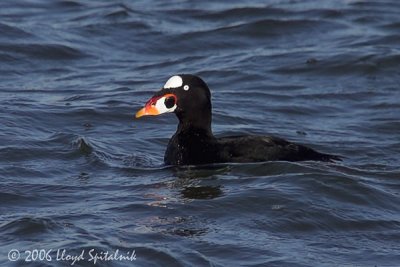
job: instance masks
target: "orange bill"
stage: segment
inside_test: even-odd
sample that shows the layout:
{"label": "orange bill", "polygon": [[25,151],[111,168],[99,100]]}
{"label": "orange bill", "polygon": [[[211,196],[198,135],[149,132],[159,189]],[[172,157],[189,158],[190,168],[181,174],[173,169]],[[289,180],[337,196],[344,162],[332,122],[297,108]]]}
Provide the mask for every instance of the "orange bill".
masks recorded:
{"label": "orange bill", "polygon": [[154,115],[158,115],[160,114],[158,110],[155,106],[151,105],[147,105],[141,109],[136,113],[135,117],[138,118],[143,117],[141,116]]}
{"label": "orange bill", "polygon": [[[149,101],[148,100],[144,107],[137,112],[135,116],[137,118],[144,116],[158,115],[163,113],[168,112],[168,108],[164,107],[163,109],[164,104],[165,106],[164,101],[167,98],[173,97],[176,104],[176,96],[173,94],[166,94],[161,96],[156,96],[152,97]],[[158,101],[163,101],[162,103],[157,104]],[[161,110],[157,109],[160,108]]]}

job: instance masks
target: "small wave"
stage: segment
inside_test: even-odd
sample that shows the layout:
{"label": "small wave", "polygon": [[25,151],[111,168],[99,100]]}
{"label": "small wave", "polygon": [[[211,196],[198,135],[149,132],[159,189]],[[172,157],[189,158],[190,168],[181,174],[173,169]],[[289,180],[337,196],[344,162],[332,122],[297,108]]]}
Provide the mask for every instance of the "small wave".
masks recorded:
{"label": "small wave", "polygon": [[65,7],[72,8],[79,8],[84,7],[86,6],[82,3],[75,1],[67,1],[63,0],[65,1],[58,1],[53,4],[57,5],[57,7],[61,7],[61,8]]}
{"label": "small wave", "polygon": [[81,137],[73,141],[73,146],[78,148],[79,152],[84,155],[88,155],[92,153],[93,152],[93,148],[89,143],[89,142],[84,139],[86,138],[81,138]]}
{"label": "small wave", "polygon": [[129,13],[127,11],[123,10],[118,10],[120,11],[115,11],[110,13],[105,16],[106,18],[117,19],[125,18],[129,17]]}
{"label": "small wave", "polygon": [[337,23],[319,20],[310,20],[306,19],[288,20],[266,19],[252,22],[248,22],[236,25],[228,26],[214,30],[217,32],[229,32],[235,34],[240,34],[241,36],[258,37],[272,36],[286,34],[304,34],[305,29],[309,35],[310,34],[316,31],[320,31],[329,29],[336,30],[342,27]]}
{"label": "small wave", "polygon": [[357,12],[360,12],[360,9],[365,12],[366,11],[370,8],[374,13],[378,9],[384,9],[387,13],[387,7],[390,6],[393,11],[395,11],[394,7],[400,7],[399,2],[397,1],[389,0],[381,1],[361,0],[354,0],[349,3],[350,6],[354,6],[357,8]]}
{"label": "small wave", "polygon": [[[80,22],[75,28],[84,30],[88,33],[93,34],[104,34],[105,32],[109,32],[110,38],[120,30],[144,30],[148,31],[153,28],[145,20],[140,18],[145,15],[141,11],[135,10],[124,4],[107,4],[105,5],[100,5],[88,10],[76,17],[70,19],[71,23]],[[118,28],[118,31],[114,30]]]}
{"label": "small wave", "polygon": [[28,217],[22,217],[24,218],[19,218],[12,221],[4,224],[0,226],[0,232],[3,235],[9,235],[24,236],[29,235],[40,234],[48,232],[59,228],[60,226],[54,221],[48,218]]}
{"label": "small wave", "polygon": [[6,192],[9,191],[14,191],[12,190],[5,190],[7,191],[1,190],[0,193],[2,201],[2,204],[7,205],[19,204],[24,203],[31,203],[35,201],[36,199],[35,197],[23,195],[21,193],[17,192]]}
{"label": "small wave", "polygon": [[7,146],[0,148],[0,155],[10,160],[17,161],[51,159],[57,156],[66,159],[71,159],[77,156],[90,154],[93,149],[87,140],[83,137],[74,134],[56,133],[48,137],[48,138],[32,140],[25,142],[19,146]]}
{"label": "small wave", "polygon": [[397,33],[399,28],[400,28],[400,22],[390,22],[392,23],[388,23],[381,26],[381,28],[387,30],[391,30]]}
{"label": "small wave", "polygon": [[[287,214],[286,218],[281,218],[276,220],[267,227],[276,232],[290,233],[309,232],[329,232],[331,231],[340,232],[362,231],[367,232],[376,231],[393,228],[394,229],[400,227],[400,222],[395,220],[389,220],[381,219],[377,220],[362,218],[358,216],[351,218],[343,218],[326,210],[313,211],[300,209],[298,211]],[[258,222],[258,224],[265,224],[262,222]]]}
{"label": "small wave", "polygon": [[[188,265],[183,263],[180,255],[178,258],[176,254],[166,249],[160,248],[155,247],[157,246],[151,246],[147,247],[143,246],[138,246],[137,251],[138,255],[142,255],[142,259],[139,261],[145,266],[174,266],[178,267],[189,266],[196,266],[190,264]],[[213,266],[209,264],[205,264],[203,265],[196,265],[199,266]]]}
{"label": "small wave", "polygon": [[33,35],[29,33],[18,28],[14,26],[10,26],[6,24],[0,23],[0,31],[1,33],[0,38],[5,38],[3,37],[10,38],[25,38],[30,37]]}
{"label": "small wave", "polygon": [[[396,34],[397,35],[390,35],[375,37],[371,37],[366,40],[361,41],[357,41],[351,42],[349,46],[353,48],[358,49],[361,47],[376,47],[380,46],[381,47],[398,44],[400,41],[400,36]],[[391,50],[387,50],[388,53]],[[385,52],[387,51],[383,50],[381,50]]]}
{"label": "small wave", "polygon": [[[124,31],[122,30],[131,31],[136,30],[137,35],[140,32],[147,33],[153,28],[143,22],[137,21],[114,22],[116,21],[108,22],[101,21],[95,22],[92,21],[84,26],[80,26],[77,28],[81,29],[91,35],[103,35],[108,34],[111,39],[113,34],[118,34],[115,32],[115,28],[118,28],[119,31]],[[121,32],[118,33],[121,34]]]}
{"label": "small wave", "polygon": [[[237,20],[245,18],[264,18],[268,16],[277,18],[278,17],[290,15],[290,11],[278,8],[266,7],[238,7],[230,9],[219,10],[221,11],[206,12],[199,14],[198,19],[206,19],[214,21],[216,20],[223,19],[224,21],[229,20]],[[187,13],[188,10],[179,11]],[[175,10],[172,12],[176,12]],[[192,12],[189,14],[193,14]]]}
{"label": "small wave", "polygon": [[70,141],[72,146],[75,149],[70,153],[76,154],[80,156],[85,156],[90,164],[97,167],[116,168],[122,170],[130,171],[145,170],[150,170],[154,171],[161,167],[159,161],[150,156],[146,154],[125,154],[119,153],[115,151],[110,147],[106,144],[99,143],[95,140],[89,141],[87,137],[76,136],[73,140]]}
{"label": "small wave", "polygon": [[394,68],[398,64],[400,56],[395,54],[392,55],[382,56],[376,54],[362,55],[357,55],[354,53],[342,53],[344,54],[339,54],[326,59],[320,59],[317,64],[310,65],[303,62],[294,65],[275,68],[272,72],[281,74],[306,73],[313,73],[321,75],[340,75],[347,74],[347,75],[354,74],[371,75],[387,68]]}
{"label": "small wave", "polygon": [[119,4],[115,9],[115,10],[108,12],[109,13],[105,15],[105,18],[114,20],[119,19],[125,19],[131,16],[130,15],[130,14],[135,12],[135,11],[126,5],[123,4]]}
{"label": "small wave", "polygon": [[48,145],[51,145],[51,150],[61,152],[69,157],[82,156],[87,156],[93,152],[93,148],[89,141],[84,137],[77,135],[73,134],[61,133],[56,133],[48,138],[47,141],[42,141]]}
{"label": "small wave", "polygon": [[0,44],[0,50],[5,51],[9,53],[13,53],[22,54],[29,57],[36,58],[51,60],[57,60],[76,59],[81,58],[89,56],[75,48],[60,44],[11,44],[13,45],[5,44]]}
{"label": "small wave", "polygon": [[[17,58],[7,54],[4,54],[0,53],[0,61],[7,62],[14,62],[18,59]],[[19,72],[13,71],[9,71],[9,73],[17,73]],[[5,70],[4,72],[3,70],[3,75],[6,74]]]}

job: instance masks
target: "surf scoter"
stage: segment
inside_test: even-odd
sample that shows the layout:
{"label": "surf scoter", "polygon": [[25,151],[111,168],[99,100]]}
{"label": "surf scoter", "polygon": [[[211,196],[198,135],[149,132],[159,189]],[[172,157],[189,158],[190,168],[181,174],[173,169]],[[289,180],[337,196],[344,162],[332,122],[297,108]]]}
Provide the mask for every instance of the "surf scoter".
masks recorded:
{"label": "surf scoter", "polygon": [[176,132],[169,141],[164,158],[165,165],[191,165],[217,163],[236,162],[244,163],[249,162],[278,161],[304,161],[308,160],[321,161],[326,161],[341,160],[338,156],[320,153],[312,149],[305,146],[289,142],[281,138],[270,136],[254,136],[248,135],[217,138],[213,135],[211,128],[212,115],[211,110],[211,96],[210,91],[207,85],[201,78],[194,75],[184,74],[171,77],[166,83],[163,88],[154,95],[136,114],[136,118],[151,115],[157,115],[165,113],[174,112],[180,121]]}

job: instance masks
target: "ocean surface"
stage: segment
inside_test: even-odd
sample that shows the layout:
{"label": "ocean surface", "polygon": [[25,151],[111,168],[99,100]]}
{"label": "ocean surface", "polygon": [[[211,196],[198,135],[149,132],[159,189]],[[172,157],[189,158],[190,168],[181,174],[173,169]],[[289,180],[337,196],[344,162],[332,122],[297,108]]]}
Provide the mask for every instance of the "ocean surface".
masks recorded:
{"label": "ocean surface", "polygon": [[[185,1],[127,1],[1,0],[0,5],[0,266],[239,266],[400,267],[400,0],[353,0]],[[312,147],[322,152],[340,155],[345,160],[334,163],[308,162],[271,162],[248,164],[220,164],[209,166],[169,167],[162,164],[167,142],[176,130],[177,120],[173,114],[135,119],[133,114],[173,75],[178,73],[198,74],[207,82],[212,92],[214,133],[218,136],[238,134],[271,134]]]}

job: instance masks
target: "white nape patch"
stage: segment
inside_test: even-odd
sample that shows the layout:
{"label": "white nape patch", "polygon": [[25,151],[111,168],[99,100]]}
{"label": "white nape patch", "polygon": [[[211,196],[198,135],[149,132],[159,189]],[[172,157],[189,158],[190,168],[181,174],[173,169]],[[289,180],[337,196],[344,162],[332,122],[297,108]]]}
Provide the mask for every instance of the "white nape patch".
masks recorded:
{"label": "white nape patch", "polygon": [[189,89],[189,85],[186,85],[182,88],[186,91],[190,90]]}
{"label": "white nape patch", "polygon": [[164,86],[163,88],[166,89],[173,88],[177,88],[182,86],[183,84],[183,79],[179,76],[172,76],[172,77],[168,79],[168,80]]}
{"label": "white nape patch", "polygon": [[158,99],[155,105],[156,109],[158,110],[160,114],[164,113],[173,112],[177,107],[176,103],[173,107],[169,108],[168,109],[165,105],[165,101],[166,97],[160,97],[162,98]]}

